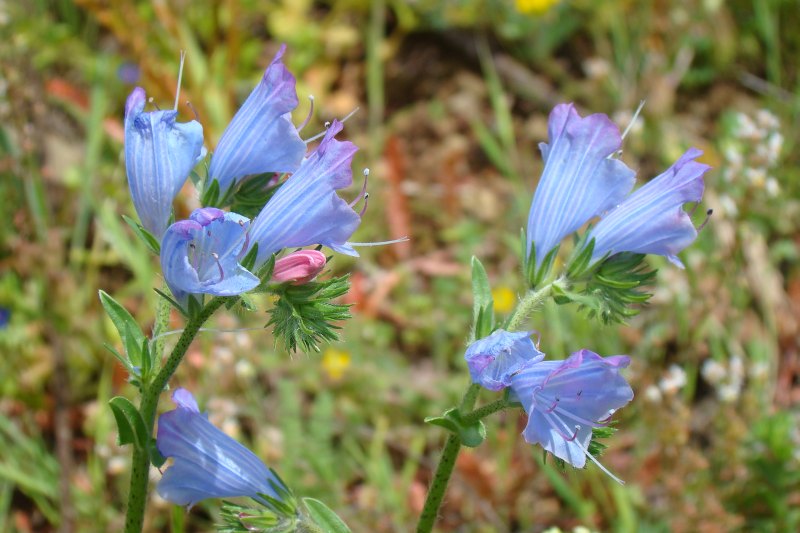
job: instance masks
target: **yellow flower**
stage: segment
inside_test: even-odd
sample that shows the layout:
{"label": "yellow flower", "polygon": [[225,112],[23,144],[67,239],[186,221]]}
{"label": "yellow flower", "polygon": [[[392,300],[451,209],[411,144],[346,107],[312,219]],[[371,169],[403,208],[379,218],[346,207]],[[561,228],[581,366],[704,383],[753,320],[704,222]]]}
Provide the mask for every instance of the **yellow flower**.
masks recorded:
{"label": "yellow flower", "polygon": [[494,303],[494,311],[498,314],[508,314],[513,308],[516,301],[514,292],[506,286],[501,286],[491,290]]}
{"label": "yellow flower", "polygon": [[331,348],[327,348],[324,353],[322,359],[322,367],[328,378],[334,381],[339,381],[343,376],[348,367],[350,366],[351,358],[350,354],[347,352]]}
{"label": "yellow flower", "polygon": [[521,13],[539,15],[545,13],[560,0],[515,0],[517,11]]}

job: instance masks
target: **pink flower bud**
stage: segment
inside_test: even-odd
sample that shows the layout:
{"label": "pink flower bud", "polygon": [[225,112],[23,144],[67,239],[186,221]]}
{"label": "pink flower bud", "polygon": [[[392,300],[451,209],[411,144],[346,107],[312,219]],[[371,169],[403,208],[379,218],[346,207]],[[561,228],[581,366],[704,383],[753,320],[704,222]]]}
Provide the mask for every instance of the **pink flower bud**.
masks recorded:
{"label": "pink flower bud", "polygon": [[279,283],[286,282],[291,282],[292,284],[299,285],[309,282],[319,274],[325,266],[326,262],[326,257],[322,252],[315,250],[301,250],[290,254],[276,261],[271,281]]}

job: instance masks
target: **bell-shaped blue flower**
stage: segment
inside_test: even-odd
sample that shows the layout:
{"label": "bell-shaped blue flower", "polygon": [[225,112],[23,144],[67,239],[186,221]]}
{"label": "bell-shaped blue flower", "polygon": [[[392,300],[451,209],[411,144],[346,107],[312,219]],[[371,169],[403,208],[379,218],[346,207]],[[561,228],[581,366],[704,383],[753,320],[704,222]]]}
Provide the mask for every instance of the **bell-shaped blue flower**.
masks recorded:
{"label": "bell-shaped blue flower", "polygon": [[524,369],[539,362],[544,358],[544,354],[538,350],[530,337],[531,332],[510,332],[503,330],[497,330],[489,336],[474,342],[467,348],[465,356],[473,382],[493,391],[499,391],[506,387],[510,386],[512,377]]}
{"label": "bell-shaped blue flower", "polygon": [[186,304],[189,294],[205,293],[220,296],[237,295],[255,288],[260,283],[259,279],[239,263],[246,253],[248,246],[249,219],[234,213],[227,213],[215,208],[202,208],[194,211],[188,220],[178,221],[168,228],[164,235],[161,247],[161,264],[165,279],[177,301],[182,304]]}
{"label": "bell-shaped blue flower", "polygon": [[299,167],[278,190],[252,222],[250,237],[252,243],[258,243],[257,267],[262,264],[275,252],[281,249],[321,244],[341,253],[357,256],[356,252],[348,240],[360,223],[361,218],[346,201],[339,197],[336,190],[352,185],[352,160],[357,148],[352,142],[335,140],[335,135],[341,131],[343,126],[339,121],[334,120],[318,147],[303,160]]}
{"label": "bell-shaped blue flower", "polygon": [[676,254],[693,242],[698,233],[688,214],[683,209],[683,203],[700,201],[704,191],[703,175],[712,167],[693,161],[703,153],[692,147],[666,171],[631,194],[617,207],[605,215],[589,233],[586,241],[595,240],[592,261],[597,261],[606,255],[627,252],[662,255],[678,266],[684,267]]}
{"label": "bell-shaped blue flower", "polygon": [[157,487],[158,494],[165,499],[179,505],[191,506],[204,499],[211,498],[249,497],[258,499],[258,493],[277,498],[278,494],[272,488],[270,481],[277,482],[276,478],[255,454],[211,424],[205,414],[201,414],[194,398],[187,390],[180,388],[174,391],[172,397],[178,408],[163,414],[159,417],[156,445],[162,456],[173,458],[173,463],[165,472]]}
{"label": "bell-shaped blue flower", "polygon": [[527,442],[540,445],[555,456],[578,468],[583,468],[587,456],[611,476],[587,451],[592,437],[592,428],[605,426],[611,415],[633,398],[633,391],[619,370],[628,366],[630,359],[626,356],[602,357],[586,349],[574,353],[565,361],[544,361],[526,368],[512,377],[511,389],[530,417],[522,434]]}
{"label": "bell-shaped blue flower", "polygon": [[554,108],[550,115],[548,124],[549,144],[540,144],[545,166],[533,198],[527,223],[528,255],[531,251],[531,244],[535,245],[536,267],[540,266],[546,255],[558,245],[564,237],[577,230],[589,220],[616,206],[634,185],[634,172],[619,160],[610,158],[621,146],[622,139],[618,127],[604,114],[595,114],[582,118],[575,110],[573,104],[560,104]]}
{"label": "bell-shaped blue flower", "polygon": [[230,188],[245,176],[270,172],[293,172],[297,169],[305,154],[306,146],[292,122],[290,112],[299,105],[295,87],[295,79],[281,61],[286,48],[283,44],[267,69],[261,81],[253,90],[223,133],[211,159],[209,177],[219,182],[220,192],[223,196]]}
{"label": "bell-shaped blue flower", "polygon": [[125,110],[125,153],[127,177],[134,205],[143,226],[158,239],[162,237],[171,216],[173,201],[195,165],[204,155],[202,126],[196,121],[176,123],[177,111],[171,110],[143,112],[146,102],[145,90],[137,86],[127,98]]}

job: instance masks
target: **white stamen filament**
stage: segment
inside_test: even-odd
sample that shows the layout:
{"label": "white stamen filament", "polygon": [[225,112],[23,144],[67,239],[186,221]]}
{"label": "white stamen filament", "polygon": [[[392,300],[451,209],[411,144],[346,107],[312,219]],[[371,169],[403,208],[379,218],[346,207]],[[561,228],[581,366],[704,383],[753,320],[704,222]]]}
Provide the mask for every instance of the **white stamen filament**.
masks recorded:
{"label": "white stamen filament", "polygon": [[641,100],[639,105],[634,114],[628,125],[620,137],[624,140],[627,135],[634,125],[642,109],[645,104],[645,100]]}
{"label": "white stamen filament", "polygon": [[174,106],[174,110],[177,111],[178,107],[180,93],[182,80],[182,76],[186,54],[186,50],[181,50],[180,55],[180,61],[176,92]]}
{"label": "white stamen filament", "polygon": [[[319,133],[304,141],[307,144],[315,140],[324,136],[328,131],[324,131]],[[356,113],[360,109],[357,107],[342,119],[339,121],[343,124]],[[326,130],[330,126],[330,122],[325,122],[325,126]]]}
{"label": "white stamen filament", "polygon": [[405,236],[400,238],[392,240],[387,241],[371,242],[347,242],[352,246],[362,247],[366,247],[386,245],[409,241],[409,237]]}

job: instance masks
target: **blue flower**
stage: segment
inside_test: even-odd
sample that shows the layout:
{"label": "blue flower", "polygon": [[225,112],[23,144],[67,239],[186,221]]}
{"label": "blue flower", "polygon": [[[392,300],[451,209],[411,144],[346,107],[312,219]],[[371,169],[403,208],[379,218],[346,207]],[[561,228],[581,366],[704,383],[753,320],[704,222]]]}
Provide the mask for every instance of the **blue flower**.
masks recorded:
{"label": "blue flower", "polygon": [[188,220],[179,221],[170,226],[165,233],[161,247],[161,263],[164,276],[173,294],[180,304],[186,304],[189,294],[205,293],[220,296],[229,296],[241,294],[258,286],[259,279],[239,264],[248,247],[249,219],[234,213],[227,213],[215,208],[202,208],[194,211]]}
{"label": "blue flower", "polygon": [[676,254],[693,242],[698,233],[688,214],[683,209],[683,203],[701,201],[704,189],[703,176],[711,167],[693,160],[703,153],[692,147],[666,171],[631,194],[617,207],[605,215],[589,233],[586,241],[595,240],[592,261],[597,261],[606,255],[627,252],[662,255],[678,266],[683,267]]}
{"label": "blue flower", "polygon": [[176,123],[177,111],[171,110],[148,112],[143,111],[146,101],[145,91],[137,86],[127,98],[125,110],[125,152],[127,176],[134,205],[143,226],[157,238],[161,238],[169,222],[173,202],[195,164],[204,156],[202,126],[196,121]]}
{"label": "blue flower", "polygon": [[249,175],[270,172],[293,172],[297,169],[305,154],[306,146],[292,122],[290,112],[297,107],[298,101],[295,89],[295,79],[280,61],[286,48],[283,44],[267,69],[261,81],[254,89],[235,115],[223,134],[211,159],[209,177],[218,181],[222,196],[242,178]]}
{"label": "blue flower", "polygon": [[186,389],[178,388],[171,395],[178,408],[163,414],[159,417],[156,445],[162,456],[173,458],[173,464],[167,469],[157,487],[160,496],[176,504],[190,506],[206,498],[250,497],[258,499],[258,493],[277,498],[278,494],[272,488],[270,481],[277,483],[277,479],[255,454],[211,424],[205,414],[201,414],[194,398]]}
{"label": "blue flower", "polygon": [[473,382],[493,391],[498,391],[510,385],[513,376],[528,367],[540,362],[544,358],[544,354],[538,350],[530,337],[530,332],[510,332],[503,330],[497,330],[488,337],[475,341],[467,348],[465,356]]}
{"label": "blue flower", "polygon": [[587,456],[611,476],[587,451],[592,437],[592,428],[603,427],[614,412],[629,402],[633,397],[633,391],[625,379],[620,374],[620,370],[628,366],[630,359],[626,356],[613,356],[604,358],[588,350],[579,350],[563,361],[544,361],[526,368],[512,377],[511,389],[530,417],[523,433],[526,442],[538,444],[557,457],[578,468],[583,468]]}
{"label": "blue flower", "polygon": [[250,234],[252,244],[258,242],[258,254],[256,265],[261,265],[274,253],[281,249],[300,247],[316,244],[324,245],[338,252],[354,256],[358,255],[348,240],[360,223],[361,218],[346,201],[339,197],[336,190],[350,186],[352,182],[351,163],[357,147],[349,141],[337,141],[334,136],[344,127],[339,121],[334,120],[317,149],[304,158],[299,167],[278,190],[252,222]]}
{"label": "blue flower", "polygon": [[605,115],[595,114],[582,118],[575,110],[573,104],[560,104],[554,108],[549,117],[548,128],[550,144],[540,144],[545,166],[533,198],[527,225],[527,255],[531,254],[531,244],[535,245],[536,267],[540,266],[546,255],[556,247],[564,237],[575,231],[592,218],[616,206],[634,185],[634,172],[621,161],[609,157],[619,149],[622,141],[618,127]]}

